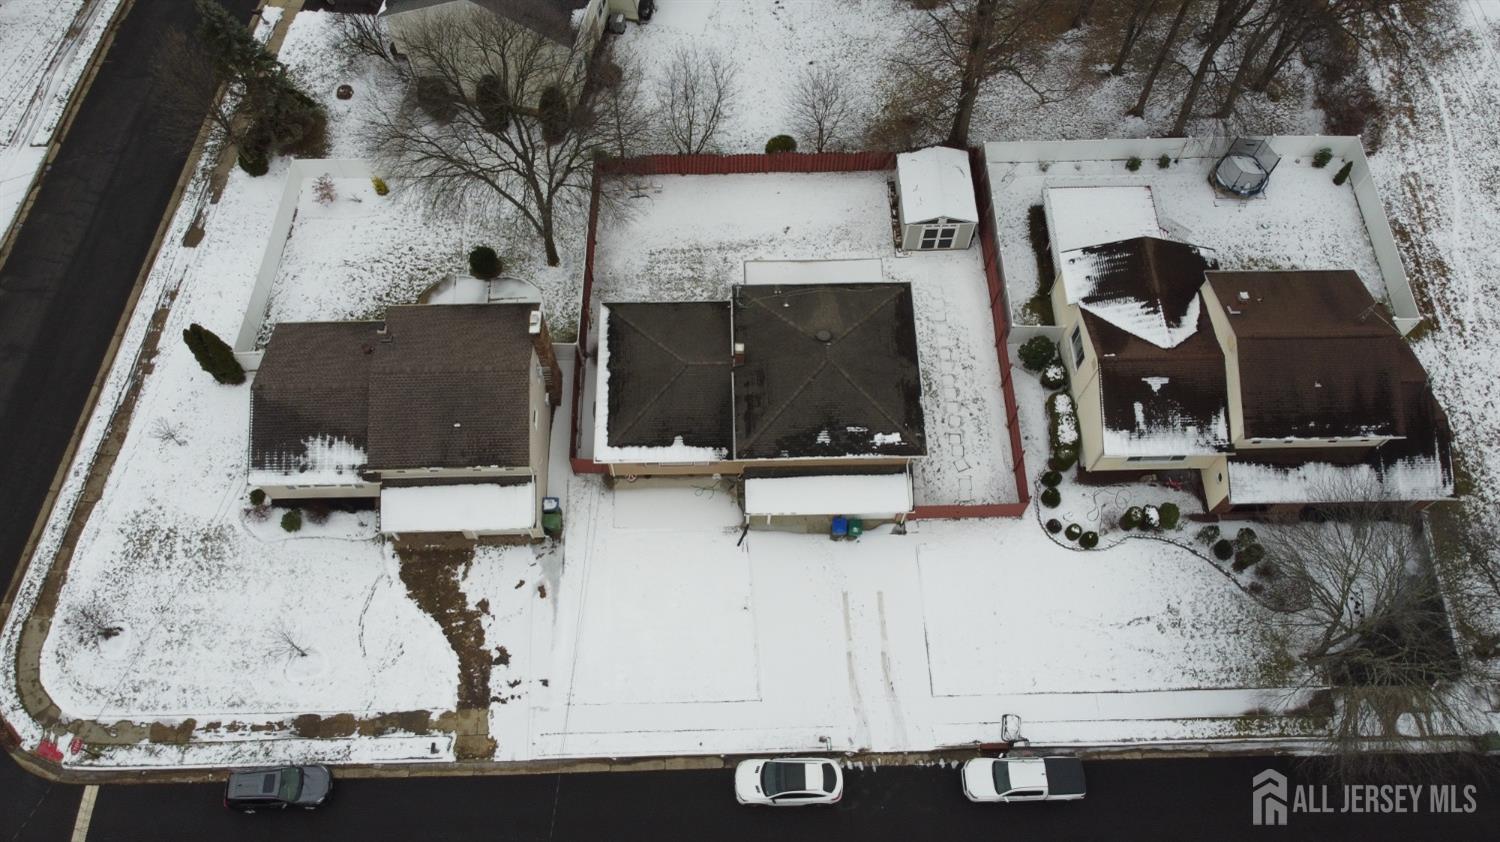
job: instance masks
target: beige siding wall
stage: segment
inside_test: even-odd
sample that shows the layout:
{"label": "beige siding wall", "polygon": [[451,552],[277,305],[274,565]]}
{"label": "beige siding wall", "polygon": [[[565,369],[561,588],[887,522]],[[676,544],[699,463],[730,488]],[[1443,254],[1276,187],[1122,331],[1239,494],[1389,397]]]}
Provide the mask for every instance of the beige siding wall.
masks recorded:
{"label": "beige siding wall", "polygon": [[808,471],[830,470],[834,472],[859,468],[892,467],[904,467],[912,460],[902,457],[872,459],[840,459],[836,458],[820,459],[750,460],[728,461],[688,465],[676,464],[625,463],[608,465],[610,473],[617,477],[642,476],[702,476],[713,475],[738,476],[748,469],[781,469],[792,468]]}
{"label": "beige siding wall", "polygon": [[535,502],[536,510],[533,532],[534,537],[541,537],[541,499],[548,494],[549,459],[552,418],[552,408],[548,403],[545,382],[540,360],[533,350],[529,390],[531,410],[530,453],[530,464],[535,477],[536,498]]}
{"label": "beige siding wall", "polygon": [[374,498],[379,496],[380,487],[379,483],[360,483],[351,485],[325,486],[268,485],[252,486],[261,488],[271,501],[292,500],[359,498]]}
{"label": "beige siding wall", "polygon": [[[1103,457],[1101,396],[1098,375],[1098,360],[1077,306],[1066,304],[1060,281],[1054,281],[1053,288],[1054,313],[1058,324],[1062,329],[1060,351],[1070,378],[1070,390],[1078,420],[1079,442],[1079,464],[1087,470],[1100,470],[1099,464]],[[1076,364],[1072,343],[1074,329],[1081,332],[1084,354],[1082,365]]]}
{"label": "beige siding wall", "polygon": [[639,6],[639,0],[608,0],[608,14],[619,13],[624,14],[628,20],[635,21],[639,20],[638,8]]}
{"label": "beige siding wall", "polygon": [[1237,446],[1243,436],[1244,419],[1237,345],[1237,340],[1227,314],[1212,287],[1206,281],[1201,291],[1215,334],[1225,358],[1229,419],[1229,439]]}
{"label": "beige siding wall", "polygon": [[1205,500],[1208,510],[1212,511],[1221,504],[1227,502],[1229,493],[1229,483],[1228,460],[1226,456],[1215,457],[1214,463],[1200,469],[1200,476]]}

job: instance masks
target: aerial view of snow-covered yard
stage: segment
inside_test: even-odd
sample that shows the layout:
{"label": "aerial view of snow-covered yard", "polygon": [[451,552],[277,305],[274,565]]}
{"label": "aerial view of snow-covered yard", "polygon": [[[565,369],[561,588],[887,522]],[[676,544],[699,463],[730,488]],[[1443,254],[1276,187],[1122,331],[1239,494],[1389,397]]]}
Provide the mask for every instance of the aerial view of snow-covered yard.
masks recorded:
{"label": "aerial view of snow-covered yard", "polygon": [[[1204,498],[1154,463],[1117,481],[1057,467],[1058,436],[1080,436],[1061,365],[1002,370],[982,247],[928,252],[897,247],[895,171],[607,176],[591,243],[586,174],[556,211],[557,265],[548,266],[534,222],[507,202],[438,201],[368,144],[373,112],[395,107],[405,82],[400,63],[351,53],[333,12],[291,11],[279,57],[329,117],[326,159],[272,158],[264,175],[226,166],[222,184],[198,178],[177,210],[58,498],[0,641],[0,654],[35,667],[0,679],[0,705],[27,745],[82,740],[62,762],[79,767],[220,766],[258,761],[425,762],[793,752],[924,751],[1000,741],[1004,715],[1019,715],[1034,742],[1073,746],[1301,737],[1320,678],[1287,655],[1297,649],[1264,595],[1278,568],[1229,561],[1278,527],[1204,513]],[[699,476],[605,476],[595,458],[602,305],[728,300],[737,284],[845,283],[910,284],[927,451],[908,467],[913,507],[1013,506],[1019,518],[884,518],[855,540],[831,540],[832,516],[783,531],[750,527],[737,466]],[[530,478],[562,511],[550,537],[417,551],[383,531],[376,497],[330,505],[291,498],[271,501],[249,480],[254,366],[279,323],[382,319],[392,305],[495,302],[498,289],[540,308],[562,364],[546,470]],[[1453,51],[1388,84],[1404,104],[1370,159],[1430,327],[1415,345],[1451,418],[1480,518],[1494,518],[1495,449],[1496,207],[1493,151],[1500,12],[1476,2]],[[1226,269],[1349,268],[1379,301],[1387,274],[1354,193],[1310,160],[1290,155],[1263,198],[1241,202],[1210,186],[1211,157],[1162,162],[1087,159],[990,167],[1001,266],[1015,321],[1037,321],[1024,305],[1044,288],[1027,216],[1051,186],[1150,186],[1163,235],[1213,249]],[[653,97],[679,50],[714,50],[734,62],[742,88],[706,152],[757,153],[795,122],[789,68],[822,63],[843,73],[855,115],[836,147],[859,148],[889,65],[922,12],[904,0],[750,3],[664,2],[653,20],[605,43]],[[1061,34],[1041,58],[1042,102],[1026,84],[989,84],[975,104],[970,142],[1160,136],[1173,116],[1162,102],[1126,117],[1143,73],[1103,74],[1089,28]],[[1317,134],[1324,116],[1299,88],[1284,97],[1252,95],[1234,118],[1268,132]],[[181,337],[195,325],[240,344],[248,384],[217,384]],[[1192,138],[1242,129],[1207,117],[1191,124]],[[493,273],[475,267],[476,245],[499,253]],[[1003,381],[1013,381],[1018,414],[1008,418]],[[1125,526],[1127,514],[1149,510],[1152,523]]]}

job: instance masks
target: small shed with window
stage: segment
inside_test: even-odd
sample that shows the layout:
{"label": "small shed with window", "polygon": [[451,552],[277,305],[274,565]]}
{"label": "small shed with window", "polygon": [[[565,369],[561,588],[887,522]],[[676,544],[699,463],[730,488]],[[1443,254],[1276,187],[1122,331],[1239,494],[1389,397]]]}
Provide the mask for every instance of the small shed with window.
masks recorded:
{"label": "small shed with window", "polygon": [[896,185],[901,247],[907,251],[965,249],[971,245],[978,219],[978,213],[968,154],[964,151],[945,147],[932,147],[897,156]]}

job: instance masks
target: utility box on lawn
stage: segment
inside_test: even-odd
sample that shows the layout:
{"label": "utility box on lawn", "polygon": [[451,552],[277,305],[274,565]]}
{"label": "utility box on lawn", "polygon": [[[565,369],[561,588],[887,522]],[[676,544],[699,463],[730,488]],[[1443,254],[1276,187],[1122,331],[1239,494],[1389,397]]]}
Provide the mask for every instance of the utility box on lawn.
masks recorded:
{"label": "utility box on lawn", "polygon": [[542,525],[545,533],[550,536],[557,537],[562,533],[563,517],[559,498],[549,496],[543,498],[542,511]]}

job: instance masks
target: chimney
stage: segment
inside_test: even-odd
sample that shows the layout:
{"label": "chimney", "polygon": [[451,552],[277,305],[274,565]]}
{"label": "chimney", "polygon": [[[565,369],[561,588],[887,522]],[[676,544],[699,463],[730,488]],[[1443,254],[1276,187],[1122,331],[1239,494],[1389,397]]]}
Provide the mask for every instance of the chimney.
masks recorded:
{"label": "chimney", "polygon": [[528,330],[533,348],[541,365],[550,405],[554,407],[560,405],[562,378],[550,335],[543,318],[542,312],[538,309],[530,312],[528,319]]}
{"label": "chimney", "polygon": [[733,345],[733,366],[737,367],[743,365],[746,360],[746,350],[745,343],[736,341]]}

